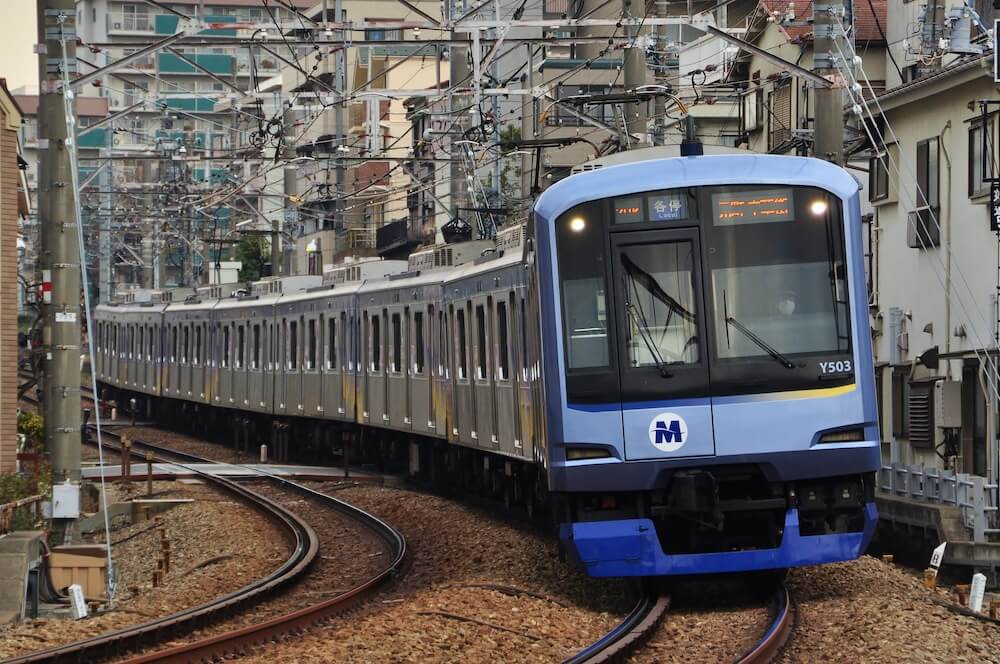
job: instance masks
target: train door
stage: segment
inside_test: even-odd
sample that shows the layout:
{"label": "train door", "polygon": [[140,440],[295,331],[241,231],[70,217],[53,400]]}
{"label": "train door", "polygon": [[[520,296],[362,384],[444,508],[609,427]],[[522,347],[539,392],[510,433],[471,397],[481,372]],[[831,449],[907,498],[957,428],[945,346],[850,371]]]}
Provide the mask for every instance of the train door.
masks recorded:
{"label": "train door", "polygon": [[206,399],[206,372],[205,333],[206,325],[198,316],[192,324],[192,399],[204,403]]}
{"label": "train door", "polygon": [[674,458],[715,454],[711,403],[706,393],[710,377],[702,317],[699,234],[697,228],[619,233],[612,236],[612,269],[615,307],[618,312],[619,336],[618,353],[626,459]]}
{"label": "train door", "polygon": [[260,409],[266,412],[274,412],[274,390],[276,366],[273,340],[277,333],[278,325],[275,318],[267,317],[262,322],[262,344],[263,364],[261,398]]}
{"label": "train door", "polygon": [[455,425],[455,417],[453,381],[454,369],[451,316],[454,310],[444,307],[443,300],[437,311],[435,331],[435,374],[432,401],[433,421],[437,434],[451,441],[457,440],[458,431]]}
{"label": "train door", "polygon": [[348,309],[349,303],[344,301],[344,308],[339,313],[339,323],[337,327],[337,339],[338,357],[340,368],[340,389],[339,404],[336,411],[337,417],[349,420],[355,420],[357,347],[356,318],[353,310]]}
{"label": "train door", "polygon": [[474,392],[475,428],[475,436],[478,446],[487,449],[496,449],[498,445],[495,417],[495,393],[493,364],[494,350],[494,339],[491,331],[493,315],[493,296],[482,296],[473,300],[472,337],[473,371],[472,376]]}
{"label": "train door", "polygon": [[321,354],[322,344],[322,332],[326,317],[322,314],[317,315],[313,309],[305,318],[302,374],[301,393],[300,401],[302,405],[301,413],[314,418],[321,412],[322,396]]}
{"label": "train door", "polygon": [[494,380],[496,435],[500,451],[510,454],[520,454],[519,443],[516,447],[518,424],[518,412],[516,396],[516,372],[514,347],[512,331],[513,325],[511,309],[514,294],[499,292],[494,295],[493,307],[494,313],[491,329],[495,354],[492,364]]}
{"label": "train door", "polygon": [[429,341],[431,337],[428,333],[429,321],[433,321],[433,306],[415,303],[409,314],[408,321],[410,332],[408,371],[409,369],[408,394],[409,414],[413,430],[425,433],[433,433],[431,383],[429,376],[432,362],[430,358]]}
{"label": "train door", "polygon": [[343,412],[342,404],[343,386],[343,380],[341,376],[343,357],[340,351],[339,335],[341,331],[340,323],[344,312],[338,312],[334,307],[334,302],[330,301],[327,306],[325,318],[320,331],[323,338],[323,355],[322,360],[323,372],[322,407],[326,418],[339,418]]}
{"label": "train door", "polygon": [[386,367],[385,354],[386,341],[385,326],[388,315],[384,309],[373,309],[368,311],[368,355],[366,385],[366,402],[365,411],[368,422],[376,426],[383,426],[389,421],[385,400],[386,391],[385,380]]}
{"label": "train door", "polygon": [[472,302],[467,300],[456,307],[454,313],[455,355],[454,378],[453,384],[454,388],[456,409],[455,434],[461,442],[473,445],[477,443],[475,399],[472,375],[472,355],[473,351],[471,337],[473,332],[472,317]]}
{"label": "train door", "polygon": [[409,403],[409,338],[410,334],[409,325],[410,307],[395,306],[388,310],[387,346],[386,409],[389,416],[388,425],[397,429],[410,429],[412,420]]}
{"label": "train door", "polygon": [[251,410],[256,411],[261,410],[262,394],[262,325],[258,311],[251,311],[248,323],[248,357],[246,407]]}
{"label": "train door", "polygon": [[191,397],[191,368],[190,343],[191,323],[183,318],[179,323],[179,334],[180,338],[179,345],[179,360],[178,364],[179,386],[180,395],[186,399]]}
{"label": "train door", "polygon": [[232,320],[222,320],[221,325],[221,347],[219,377],[219,403],[224,406],[230,406],[233,402],[232,368],[233,364],[233,330],[234,326]]}
{"label": "train door", "polygon": [[248,355],[248,336],[249,328],[246,311],[241,311],[237,320],[235,334],[234,371],[233,388],[234,386],[233,401],[237,408],[244,408],[248,403],[247,397],[248,389],[248,369],[247,365]]}
{"label": "train door", "polygon": [[171,324],[170,348],[171,358],[170,385],[170,394],[174,396],[180,396],[180,373],[181,359],[180,354],[181,350],[180,341],[180,331],[181,323],[178,321]]}

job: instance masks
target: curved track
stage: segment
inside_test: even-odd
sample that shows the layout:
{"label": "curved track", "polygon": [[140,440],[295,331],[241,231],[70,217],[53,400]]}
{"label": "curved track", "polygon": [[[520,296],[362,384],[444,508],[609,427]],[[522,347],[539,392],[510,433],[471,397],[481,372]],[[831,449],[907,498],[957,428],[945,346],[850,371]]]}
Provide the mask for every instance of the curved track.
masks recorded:
{"label": "curved track", "polygon": [[786,586],[781,584],[776,593],[772,621],[767,630],[758,642],[749,650],[735,660],[737,664],[755,664],[773,661],[781,651],[793,632],[795,625],[796,610]]}
{"label": "curved track", "polygon": [[[74,661],[92,661],[151,648],[156,644],[235,612],[243,605],[300,579],[309,569],[319,552],[319,540],[311,527],[297,516],[280,505],[232,481],[186,466],[186,468],[261,510],[288,530],[294,542],[294,553],[280,568],[268,576],[234,592],[198,606],[121,630],[9,659],[6,663]],[[406,544],[401,534],[389,525],[364,511],[331,497],[285,479],[269,475],[271,480],[331,507],[368,529],[385,541],[393,555],[392,562],[380,572],[353,588],[337,596],[255,625],[173,647],[136,656],[130,662],[172,662],[211,661],[304,627],[328,616],[350,608],[366,598],[397,575],[405,560]],[[215,463],[211,460],[133,439],[133,446],[153,451],[158,460],[182,465],[186,462]],[[117,434],[104,430],[105,439],[119,438]]]}
{"label": "curved track", "polygon": [[617,660],[623,657],[640,645],[656,626],[668,609],[670,602],[669,596],[656,594],[644,591],[631,611],[622,622],[600,639],[566,660],[562,664],[595,664]]}

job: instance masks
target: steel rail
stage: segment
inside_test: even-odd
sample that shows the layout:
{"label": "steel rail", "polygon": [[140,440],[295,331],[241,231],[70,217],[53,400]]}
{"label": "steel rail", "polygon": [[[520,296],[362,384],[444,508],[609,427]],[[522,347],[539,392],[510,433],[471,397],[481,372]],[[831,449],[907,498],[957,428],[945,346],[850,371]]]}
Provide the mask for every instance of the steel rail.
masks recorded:
{"label": "steel rail", "polygon": [[657,595],[644,590],[630,613],[614,628],[598,640],[564,661],[563,664],[596,664],[620,659],[633,650],[651,633],[668,609],[670,602],[670,597],[666,595]]}
{"label": "steel rail", "polygon": [[[215,661],[292,632],[306,628],[319,621],[350,609],[369,598],[376,591],[395,580],[401,572],[406,561],[406,543],[402,534],[390,525],[366,511],[293,481],[268,473],[262,473],[260,479],[277,483],[316,501],[321,502],[363,526],[383,541],[394,554],[392,562],[378,573],[348,591],[314,604],[260,623],[194,641],[139,655],[126,660],[132,664],[151,662],[174,662]],[[145,441],[132,439],[133,446],[151,450],[160,460],[178,465],[215,481],[222,479],[190,467],[187,463],[204,463],[219,465],[232,465]],[[311,528],[302,522],[313,537],[314,549],[309,564],[313,562],[318,552],[319,542]],[[230,480],[221,480],[266,501],[264,497]],[[88,654],[80,653],[72,657],[80,661],[89,661]],[[118,438],[120,434],[105,431],[104,436]],[[157,642],[165,639],[170,634],[158,634]],[[188,462],[179,463],[171,458]],[[47,661],[29,659],[23,661]]]}
{"label": "steel rail", "polygon": [[790,637],[794,629],[796,620],[796,610],[786,586],[782,584],[776,592],[774,616],[767,630],[758,642],[750,649],[735,660],[736,664],[753,664],[773,661],[778,655]]}
{"label": "steel rail", "polygon": [[[94,661],[113,656],[121,656],[124,651],[141,649],[148,641],[160,641],[205,624],[253,600],[271,593],[302,576],[314,562],[319,552],[319,540],[312,528],[303,520],[282,506],[232,481],[192,468],[191,470],[258,509],[290,535],[294,545],[292,555],[277,569],[265,577],[232,592],[213,599],[209,602],[126,628],[55,647],[28,653],[5,660],[3,664],[19,664],[33,662]],[[118,437],[115,433],[105,432],[106,437]]]}

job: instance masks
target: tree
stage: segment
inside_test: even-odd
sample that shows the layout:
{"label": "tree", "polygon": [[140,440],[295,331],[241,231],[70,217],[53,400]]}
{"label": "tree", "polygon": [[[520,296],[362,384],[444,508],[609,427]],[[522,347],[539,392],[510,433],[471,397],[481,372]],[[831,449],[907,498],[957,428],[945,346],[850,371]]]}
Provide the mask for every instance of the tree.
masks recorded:
{"label": "tree", "polygon": [[249,282],[259,280],[264,274],[264,266],[270,259],[270,246],[269,239],[262,235],[244,235],[239,241],[236,248],[236,259],[242,263],[238,277],[241,282]]}

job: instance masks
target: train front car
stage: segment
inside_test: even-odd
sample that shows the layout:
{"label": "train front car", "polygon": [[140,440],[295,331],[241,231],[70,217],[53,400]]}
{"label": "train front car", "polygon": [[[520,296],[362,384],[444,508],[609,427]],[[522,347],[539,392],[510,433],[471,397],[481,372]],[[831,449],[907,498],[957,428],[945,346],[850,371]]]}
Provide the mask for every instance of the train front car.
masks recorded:
{"label": "train front car", "polygon": [[549,481],[565,547],[594,576],[676,575],[774,569],[853,559],[864,553],[876,523],[873,480],[880,454],[857,183],[845,170],[815,159],[757,155],[657,159],[603,168],[570,177],[546,190],[535,206],[542,321],[546,414],[550,444]]}

